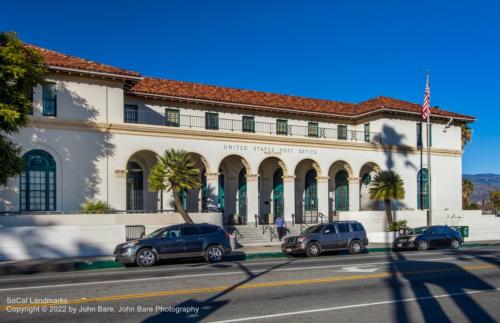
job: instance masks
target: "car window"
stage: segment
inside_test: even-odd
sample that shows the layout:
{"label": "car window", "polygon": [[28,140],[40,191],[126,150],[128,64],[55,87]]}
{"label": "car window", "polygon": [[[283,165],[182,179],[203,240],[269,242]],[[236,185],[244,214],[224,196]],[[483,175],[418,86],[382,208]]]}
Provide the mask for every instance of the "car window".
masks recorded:
{"label": "car window", "polygon": [[304,230],[303,234],[318,233],[323,229],[324,225],[318,225],[310,227],[305,230]]}
{"label": "car window", "polygon": [[337,225],[340,233],[350,232],[349,231],[349,225],[346,223],[338,223]]}
{"label": "car window", "polygon": [[163,236],[164,232],[166,231],[165,228],[161,228],[161,229],[156,230],[153,232],[145,236],[144,239],[153,238],[160,236]]}
{"label": "car window", "polygon": [[429,228],[427,227],[417,227],[419,228],[414,228],[407,231],[407,234],[412,235],[421,234],[426,233]]}
{"label": "car window", "polygon": [[201,234],[210,234],[218,232],[220,230],[216,227],[210,226],[202,226],[200,227],[201,231]]}
{"label": "car window", "polygon": [[351,223],[351,227],[353,231],[359,232],[360,231],[364,231],[364,229],[361,223]]}
{"label": "car window", "polygon": [[171,227],[167,229],[163,232],[162,237],[171,238],[176,238],[180,237],[180,230],[179,226],[174,226],[176,227]]}
{"label": "car window", "polygon": [[336,229],[334,224],[330,224],[326,226],[323,232],[323,234],[334,234],[336,233]]}
{"label": "car window", "polygon": [[181,235],[184,237],[186,236],[199,235],[200,233],[198,228],[194,226],[185,226],[187,227],[182,227],[181,231]]}

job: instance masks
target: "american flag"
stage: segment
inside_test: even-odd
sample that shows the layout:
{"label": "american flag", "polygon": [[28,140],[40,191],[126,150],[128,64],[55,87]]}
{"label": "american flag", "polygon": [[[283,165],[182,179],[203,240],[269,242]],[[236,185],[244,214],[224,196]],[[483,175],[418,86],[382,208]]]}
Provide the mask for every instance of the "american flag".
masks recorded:
{"label": "american flag", "polygon": [[429,118],[430,114],[430,92],[429,75],[427,75],[426,85],[425,92],[424,101],[422,109],[422,117],[425,121],[426,120]]}

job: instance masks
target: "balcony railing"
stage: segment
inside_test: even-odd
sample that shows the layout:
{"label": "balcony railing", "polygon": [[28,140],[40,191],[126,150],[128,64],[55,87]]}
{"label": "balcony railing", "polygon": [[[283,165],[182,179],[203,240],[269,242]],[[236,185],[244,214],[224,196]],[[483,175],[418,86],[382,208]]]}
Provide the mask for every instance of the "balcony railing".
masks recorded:
{"label": "balcony railing", "polygon": [[[204,116],[186,115],[179,115],[178,128],[196,128],[205,129],[212,131],[222,131],[252,133],[286,136],[332,139],[339,140],[364,142],[381,143],[381,134],[377,132],[371,132],[367,135],[364,131],[346,130],[338,132],[337,128],[319,127],[312,129],[307,126],[295,125],[288,125],[286,134],[280,131],[278,133],[276,123],[255,121],[253,127],[248,126],[244,127],[243,120],[234,119],[218,118],[217,128],[211,122],[211,127],[207,129],[206,119]],[[160,125],[168,127],[178,127],[176,126],[166,125],[165,114],[151,110],[145,111],[129,110],[125,109],[125,122],[154,125]]]}

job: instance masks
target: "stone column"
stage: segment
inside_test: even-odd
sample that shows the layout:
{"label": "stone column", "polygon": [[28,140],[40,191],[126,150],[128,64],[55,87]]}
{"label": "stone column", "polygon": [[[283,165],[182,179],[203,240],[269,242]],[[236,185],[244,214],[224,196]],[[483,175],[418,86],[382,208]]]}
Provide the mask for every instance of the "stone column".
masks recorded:
{"label": "stone column", "polygon": [[349,178],[349,211],[359,211],[360,209],[360,179],[356,177],[357,178]]}
{"label": "stone column", "polygon": [[[317,178],[316,176],[317,184],[318,206],[318,212],[323,214],[326,218],[328,218],[329,208],[328,184],[329,178],[328,176],[318,176]],[[321,218],[319,221],[321,222]]]}
{"label": "stone column", "polygon": [[284,217],[286,222],[290,225],[292,224],[293,220],[292,216],[295,212],[295,175],[283,175],[284,197]]}
{"label": "stone column", "polygon": [[246,174],[247,184],[247,224],[255,224],[255,215],[258,215],[259,211],[259,193],[258,180],[259,174]]}
{"label": "stone column", "polygon": [[208,192],[207,193],[208,202],[207,203],[207,207],[209,212],[219,212],[218,189],[218,179],[219,173],[206,173],[207,187]]}

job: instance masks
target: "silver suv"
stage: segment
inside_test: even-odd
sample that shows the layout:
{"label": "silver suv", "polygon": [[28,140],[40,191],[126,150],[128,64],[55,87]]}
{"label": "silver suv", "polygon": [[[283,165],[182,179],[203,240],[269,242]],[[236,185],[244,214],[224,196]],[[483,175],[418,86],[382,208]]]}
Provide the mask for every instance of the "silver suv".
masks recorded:
{"label": "silver suv", "polygon": [[360,254],[368,243],[366,232],[362,224],[356,221],[338,221],[327,224],[321,224],[309,227],[299,236],[286,237],[282,246],[282,251],[286,254],[305,254],[311,257],[318,256],[322,251],[347,250],[352,254]]}

